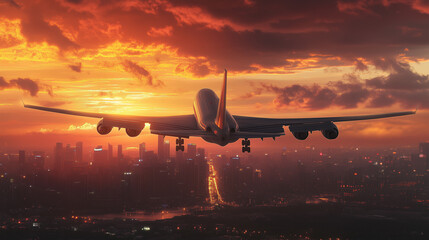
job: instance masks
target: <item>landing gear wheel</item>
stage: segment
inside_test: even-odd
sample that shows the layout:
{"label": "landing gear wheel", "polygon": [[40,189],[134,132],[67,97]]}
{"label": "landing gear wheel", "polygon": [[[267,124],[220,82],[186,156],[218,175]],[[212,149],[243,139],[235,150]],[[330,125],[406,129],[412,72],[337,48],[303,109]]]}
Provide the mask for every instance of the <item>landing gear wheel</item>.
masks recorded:
{"label": "landing gear wheel", "polygon": [[250,154],[250,147],[242,147],[242,152],[244,153],[245,152],[249,152]]}
{"label": "landing gear wheel", "polygon": [[176,145],[177,143],[176,147],[176,151],[184,151],[184,145],[183,147],[184,142],[184,138],[183,140],[180,136],[177,140],[176,138]]}
{"label": "landing gear wheel", "polygon": [[243,145],[242,150],[243,154],[245,152],[249,152],[250,154],[250,139],[249,141],[246,137],[246,139],[242,140],[242,145]]}

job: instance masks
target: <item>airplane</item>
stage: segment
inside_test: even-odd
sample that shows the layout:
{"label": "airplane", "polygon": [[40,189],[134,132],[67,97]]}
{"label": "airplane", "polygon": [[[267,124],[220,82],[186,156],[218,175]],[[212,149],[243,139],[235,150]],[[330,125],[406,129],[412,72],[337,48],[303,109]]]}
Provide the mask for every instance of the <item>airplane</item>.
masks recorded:
{"label": "airplane", "polygon": [[314,131],[320,131],[325,138],[330,139],[336,139],[340,133],[334,122],[338,122],[364,120],[384,118],[408,115],[417,113],[414,111],[408,111],[369,115],[334,117],[310,118],[266,118],[232,115],[229,112],[226,108],[227,92],[227,70],[225,69],[224,74],[223,85],[221,91],[220,99],[213,90],[205,88],[198,91],[193,106],[194,114],[174,116],[133,116],[83,112],[54,108],[24,104],[24,107],[39,110],[72,115],[101,119],[97,125],[97,132],[102,135],[110,133],[113,127],[121,128],[125,128],[128,136],[133,137],[137,137],[144,128],[146,123],[150,123],[150,132],[153,134],[176,137],[176,151],[184,151],[184,138],[195,137],[200,137],[208,142],[224,146],[242,139],[242,152],[250,152],[250,139],[255,138],[274,138],[285,135],[283,126],[288,126],[290,131],[295,138],[299,140],[304,140]]}

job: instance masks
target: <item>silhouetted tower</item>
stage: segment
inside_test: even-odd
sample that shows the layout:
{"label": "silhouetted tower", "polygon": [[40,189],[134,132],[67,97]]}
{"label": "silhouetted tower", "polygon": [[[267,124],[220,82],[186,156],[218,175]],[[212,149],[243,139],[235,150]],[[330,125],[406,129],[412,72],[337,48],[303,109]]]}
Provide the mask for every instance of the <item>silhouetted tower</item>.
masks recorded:
{"label": "silhouetted tower", "polygon": [[96,166],[105,166],[111,163],[107,161],[108,156],[108,152],[107,150],[103,150],[102,146],[96,146],[98,147],[94,148],[93,159],[94,157],[93,161]]}
{"label": "silhouetted tower", "polygon": [[286,147],[283,147],[282,150],[281,157],[281,161],[283,165],[286,161],[287,159],[287,156]]}
{"label": "silhouetted tower", "polygon": [[195,155],[200,156],[204,159],[205,157],[205,149],[203,148],[197,148],[197,154]]}
{"label": "silhouetted tower", "polygon": [[158,156],[159,160],[163,161],[165,159],[164,142],[164,136],[162,135],[158,135]]}
{"label": "silhouetted tower", "polygon": [[168,141],[164,141],[163,145],[164,155],[164,160],[166,161],[170,161],[170,141],[166,140]]}
{"label": "silhouetted tower", "polygon": [[83,143],[81,142],[77,142],[76,145],[76,162],[81,163],[83,160]]}
{"label": "silhouetted tower", "polygon": [[57,173],[62,171],[63,157],[64,154],[62,153],[64,152],[63,148],[63,144],[59,142],[57,142],[54,151],[54,169]]}
{"label": "silhouetted tower", "polygon": [[426,170],[429,170],[429,143],[425,142],[426,143],[420,143],[419,147],[420,153],[421,154],[423,154],[423,158],[425,158],[426,162]]}
{"label": "silhouetted tower", "polygon": [[197,150],[196,144],[190,143],[188,144],[187,153],[187,158],[195,159]]}
{"label": "silhouetted tower", "polygon": [[110,144],[108,144],[108,161],[111,162],[113,161],[113,146]]}
{"label": "silhouetted tower", "polygon": [[21,175],[24,171],[26,159],[25,152],[24,150],[20,150],[19,153],[19,169]]}
{"label": "silhouetted tower", "polygon": [[146,150],[145,143],[141,143],[140,145],[139,143],[139,160],[142,161],[143,161]]}
{"label": "silhouetted tower", "polygon": [[118,145],[118,149],[117,153],[118,161],[121,161],[123,159],[122,146],[123,145]]}

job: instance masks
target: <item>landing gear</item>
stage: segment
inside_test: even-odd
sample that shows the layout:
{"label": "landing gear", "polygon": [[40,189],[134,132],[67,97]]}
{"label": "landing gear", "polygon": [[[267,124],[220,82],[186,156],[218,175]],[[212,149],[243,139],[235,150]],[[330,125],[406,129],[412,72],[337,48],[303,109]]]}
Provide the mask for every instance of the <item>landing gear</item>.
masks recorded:
{"label": "landing gear", "polygon": [[250,139],[249,141],[246,137],[243,141],[242,139],[242,145],[243,145],[242,150],[243,154],[245,152],[249,152],[250,154]]}
{"label": "landing gear", "polygon": [[176,138],[176,151],[184,151],[184,145],[183,147],[184,142],[184,138],[183,140],[180,136],[177,140]]}

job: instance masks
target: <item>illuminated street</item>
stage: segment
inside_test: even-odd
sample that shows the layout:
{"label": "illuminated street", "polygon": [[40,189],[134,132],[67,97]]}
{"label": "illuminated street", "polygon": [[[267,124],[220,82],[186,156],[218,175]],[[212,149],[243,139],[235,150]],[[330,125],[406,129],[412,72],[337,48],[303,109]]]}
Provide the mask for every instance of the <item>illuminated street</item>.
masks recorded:
{"label": "illuminated street", "polygon": [[211,158],[208,162],[209,166],[209,176],[208,181],[209,183],[208,188],[209,186],[210,204],[213,206],[221,204],[224,204],[224,202],[220,193],[219,190],[216,177],[216,172],[212,161]]}

